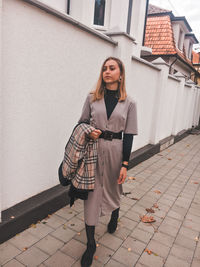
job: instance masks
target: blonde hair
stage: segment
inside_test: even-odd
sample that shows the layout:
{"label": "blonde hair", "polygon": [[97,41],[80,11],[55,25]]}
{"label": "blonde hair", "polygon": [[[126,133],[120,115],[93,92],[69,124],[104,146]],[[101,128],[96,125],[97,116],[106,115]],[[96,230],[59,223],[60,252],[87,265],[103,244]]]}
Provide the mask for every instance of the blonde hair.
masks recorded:
{"label": "blonde hair", "polygon": [[115,57],[108,57],[103,63],[101,69],[98,81],[97,82],[96,89],[92,92],[91,92],[93,95],[93,101],[99,100],[103,98],[104,97],[105,83],[103,80],[103,70],[104,66],[107,61],[112,60],[116,61],[118,65],[119,66],[121,79],[120,79],[118,88],[119,90],[119,97],[118,102],[123,101],[126,99],[127,95],[125,85],[125,70],[124,65],[121,60]]}

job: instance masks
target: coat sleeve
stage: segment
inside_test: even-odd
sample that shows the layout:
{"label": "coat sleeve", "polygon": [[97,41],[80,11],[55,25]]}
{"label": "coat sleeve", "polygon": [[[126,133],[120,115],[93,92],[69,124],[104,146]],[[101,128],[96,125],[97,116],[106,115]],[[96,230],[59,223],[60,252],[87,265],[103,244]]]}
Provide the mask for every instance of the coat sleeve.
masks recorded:
{"label": "coat sleeve", "polygon": [[79,123],[80,123],[84,122],[89,124],[90,122],[91,113],[90,100],[90,95],[88,95],[86,99],[82,109],[82,113],[80,118],[78,122]]}
{"label": "coat sleeve", "polygon": [[137,105],[135,101],[131,101],[129,105],[125,128],[124,133],[128,134],[132,134],[136,135],[138,134],[137,119]]}

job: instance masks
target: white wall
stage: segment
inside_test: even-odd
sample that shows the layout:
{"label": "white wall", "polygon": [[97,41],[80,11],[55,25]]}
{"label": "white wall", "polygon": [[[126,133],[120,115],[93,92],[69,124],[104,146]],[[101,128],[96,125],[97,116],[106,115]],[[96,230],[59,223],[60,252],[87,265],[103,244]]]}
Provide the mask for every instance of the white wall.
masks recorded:
{"label": "white wall", "polygon": [[[65,144],[80,115],[84,100],[88,92],[93,89],[98,77],[101,64],[106,57],[111,55],[118,56],[124,61],[126,67],[127,81],[127,92],[137,101],[138,109],[139,136],[135,137],[133,151],[150,143],[157,143],[162,139],[198,123],[200,98],[199,89],[192,87],[185,86],[185,80],[174,80],[168,77],[168,67],[161,62],[154,62],[155,66],[141,59],[132,57],[133,41],[124,35],[112,37],[119,42],[117,46],[93,34],[71,24],[59,18],[21,0],[3,0],[3,18],[2,67],[2,103],[0,117],[2,124],[1,152],[4,156],[1,165],[1,182],[0,186],[1,198],[1,209],[6,209],[38,193],[58,184],[57,169],[63,156]],[[196,106],[195,110],[191,110],[191,106]],[[179,108],[177,113],[172,110]],[[186,107],[183,115],[183,107]]]}

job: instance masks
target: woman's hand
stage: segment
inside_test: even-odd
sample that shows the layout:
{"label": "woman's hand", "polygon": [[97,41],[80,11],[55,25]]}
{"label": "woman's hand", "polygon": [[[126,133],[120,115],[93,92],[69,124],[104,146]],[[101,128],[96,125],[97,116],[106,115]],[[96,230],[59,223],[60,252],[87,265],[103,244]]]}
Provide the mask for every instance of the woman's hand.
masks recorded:
{"label": "woman's hand", "polygon": [[94,140],[98,139],[101,133],[103,133],[98,129],[96,129],[90,133],[89,136],[91,138]]}
{"label": "woman's hand", "polygon": [[127,169],[125,167],[121,167],[120,173],[119,177],[117,181],[118,181],[118,184],[123,184],[125,181],[127,174]]}

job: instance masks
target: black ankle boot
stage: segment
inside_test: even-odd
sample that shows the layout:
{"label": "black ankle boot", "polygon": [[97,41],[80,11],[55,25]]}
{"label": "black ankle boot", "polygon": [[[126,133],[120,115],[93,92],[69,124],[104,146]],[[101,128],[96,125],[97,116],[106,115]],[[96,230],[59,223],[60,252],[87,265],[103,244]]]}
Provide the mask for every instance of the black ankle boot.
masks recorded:
{"label": "black ankle boot", "polygon": [[87,248],[83,255],[81,259],[81,267],[87,267],[91,266],[93,259],[94,254],[96,250],[96,243],[92,244],[87,243]]}
{"label": "black ankle boot", "polygon": [[119,214],[119,208],[117,209],[112,212],[112,213],[110,221],[108,224],[107,228],[108,232],[112,234],[113,233],[116,231],[117,227],[118,220]]}
{"label": "black ankle boot", "polygon": [[93,259],[94,254],[96,250],[96,243],[94,238],[95,226],[89,226],[86,224],[85,223],[86,234],[88,242],[87,243],[87,248],[83,255],[81,259],[81,267],[87,267],[91,266]]}

